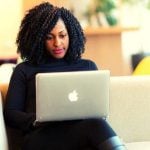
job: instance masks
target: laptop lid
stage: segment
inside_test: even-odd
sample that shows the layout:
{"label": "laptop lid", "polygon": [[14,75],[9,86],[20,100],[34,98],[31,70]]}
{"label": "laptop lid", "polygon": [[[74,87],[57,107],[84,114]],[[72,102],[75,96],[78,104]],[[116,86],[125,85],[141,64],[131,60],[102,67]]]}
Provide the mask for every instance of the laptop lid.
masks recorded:
{"label": "laptop lid", "polygon": [[41,122],[50,121],[69,120],[89,118],[106,117],[108,116],[109,106],[109,80],[110,72],[107,70],[97,70],[95,71],[84,71],[72,72],[50,73],[38,73],[36,76],[36,121]]}

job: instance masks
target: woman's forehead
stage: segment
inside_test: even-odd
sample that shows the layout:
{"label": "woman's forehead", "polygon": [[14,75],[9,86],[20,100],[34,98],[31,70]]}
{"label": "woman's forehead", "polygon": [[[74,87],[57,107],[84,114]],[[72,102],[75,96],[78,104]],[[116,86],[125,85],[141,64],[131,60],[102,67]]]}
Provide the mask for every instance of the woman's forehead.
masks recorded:
{"label": "woman's forehead", "polygon": [[54,27],[51,31],[50,33],[56,33],[65,31],[66,33],[67,30],[63,20],[62,19],[58,19],[58,21],[57,21],[55,26]]}

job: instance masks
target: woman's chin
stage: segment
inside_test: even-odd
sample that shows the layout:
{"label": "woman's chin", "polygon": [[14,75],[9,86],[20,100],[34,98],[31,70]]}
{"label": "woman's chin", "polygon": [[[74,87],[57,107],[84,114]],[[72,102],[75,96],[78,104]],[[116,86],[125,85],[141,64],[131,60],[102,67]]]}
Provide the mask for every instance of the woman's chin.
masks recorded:
{"label": "woman's chin", "polygon": [[54,55],[52,56],[56,59],[63,59],[64,57],[64,55]]}

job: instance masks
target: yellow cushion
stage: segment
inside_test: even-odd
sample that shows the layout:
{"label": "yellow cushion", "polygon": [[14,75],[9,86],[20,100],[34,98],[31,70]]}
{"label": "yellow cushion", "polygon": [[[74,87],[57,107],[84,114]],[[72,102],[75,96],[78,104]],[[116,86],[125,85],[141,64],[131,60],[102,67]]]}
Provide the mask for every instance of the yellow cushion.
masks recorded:
{"label": "yellow cushion", "polygon": [[146,56],[148,57],[143,58],[137,66],[133,72],[133,75],[150,75],[150,56]]}

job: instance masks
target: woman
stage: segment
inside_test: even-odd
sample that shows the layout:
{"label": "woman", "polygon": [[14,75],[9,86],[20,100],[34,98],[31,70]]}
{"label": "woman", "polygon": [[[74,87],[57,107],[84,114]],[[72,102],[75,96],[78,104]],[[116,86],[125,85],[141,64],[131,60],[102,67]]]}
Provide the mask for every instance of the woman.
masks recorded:
{"label": "woman", "polygon": [[20,129],[25,134],[24,138],[24,142],[22,146],[22,150],[51,150],[74,150],[86,149],[99,150],[125,150],[124,146],[121,142],[116,134],[104,119],[90,119],[55,122],[51,122],[37,127],[34,126],[35,116],[35,74],[42,72],[56,72],[75,71],[98,70],[94,62],[90,60],[81,59],[81,56],[84,51],[85,37],[82,29],[77,19],[67,9],[55,7],[49,3],[45,2],[32,8],[26,15],[22,21],[17,39],[18,51],[24,61],[16,66],[11,79],[7,95],[7,101],[5,109],[5,119],[7,124],[12,127]]}

